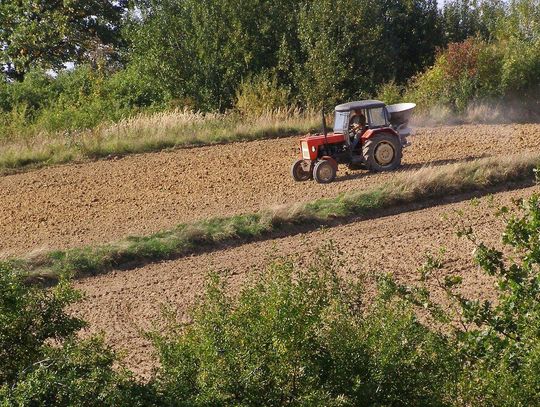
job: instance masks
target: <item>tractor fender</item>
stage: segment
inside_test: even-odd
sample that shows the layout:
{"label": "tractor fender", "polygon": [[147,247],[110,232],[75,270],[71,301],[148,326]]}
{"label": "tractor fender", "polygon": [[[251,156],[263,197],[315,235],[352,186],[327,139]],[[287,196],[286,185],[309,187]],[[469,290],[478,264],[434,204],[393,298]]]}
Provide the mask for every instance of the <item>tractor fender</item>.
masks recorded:
{"label": "tractor fender", "polygon": [[399,140],[400,140],[400,136],[399,135],[396,131],[389,127],[382,127],[384,128],[370,129],[369,129],[362,134],[361,138],[362,142],[364,142],[375,136],[377,134],[381,133],[390,134],[394,136]]}
{"label": "tractor fender", "polygon": [[319,159],[321,160],[325,160],[329,162],[337,172],[338,168],[338,164],[335,159],[329,156],[323,156]]}

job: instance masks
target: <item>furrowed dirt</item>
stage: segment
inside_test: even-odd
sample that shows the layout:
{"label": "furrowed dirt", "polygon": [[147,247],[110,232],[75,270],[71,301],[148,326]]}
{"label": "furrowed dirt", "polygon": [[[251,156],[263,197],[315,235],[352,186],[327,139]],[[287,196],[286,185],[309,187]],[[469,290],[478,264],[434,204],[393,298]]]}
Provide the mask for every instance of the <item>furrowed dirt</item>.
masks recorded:
{"label": "furrowed dirt", "polygon": [[[117,240],[128,235],[148,234],[180,223],[216,216],[225,216],[254,211],[276,205],[333,196],[344,191],[361,189],[390,179],[394,173],[370,174],[364,171],[348,172],[345,168],[341,168],[336,182],[328,185],[317,185],[312,182],[295,183],[289,173],[290,166],[297,155],[298,137],[223,145],[132,156],[125,158],[53,167],[0,178],[0,232],[3,237],[0,243],[0,257],[25,254],[31,251],[62,249]],[[405,150],[402,171],[412,170],[428,164],[437,165],[489,155],[505,154],[528,150],[537,150],[540,146],[540,125],[457,126],[419,129],[417,135],[411,138],[413,145]]]}
{"label": "furrowed dirt", "polygon": [[[76,286],[86,294],[86,300],[76,306],[75,312],[89,322],[91,333],[104,332],[108,342],[125,353],[126,364],[143,376],[147,376],[156,364],[151,345],[140,334],[159,325],[159,317],[163,306],[168,305],[177,310],[177,319],[186,321],[188,309],[203,290],[208,271],[216,272],[224,278],[231,293],[237,292],[240,286],[257,275],[273,257],[295,255],[299,263],[306,263],[315,256],[317,250],[331,239],[344,261],[343,270],[355,276],[367,276],[368,297],[374,294],[373,284],[374,276],[392,272],[400,281],[411,282],[417,277],[416,269],[423,263],[426,252],[437,253],[441,247],[445,247],[446,270],[463,276],[466,295],[473,297],[489,298],[493,290],[493,283],[477,270],[472,261],[473,244],[456,236],[458,224],[462,223],[473,227],[479,238],[488,244],[500,247],[500,237],[505,222],[493,213],[502,205],[511,205],[512,199],[527,197],[540,191],[538,186],[520,190],[500,193],[491,198],[483,197],[477,205],[464,201],[376,219],[350,223],[345,225],[267,241],[256,242],[175,260],[152,264],[128,271],[118,271],[105,275],[76,281]],[[463,217],[458,216],[457,211],[463,212]]]}

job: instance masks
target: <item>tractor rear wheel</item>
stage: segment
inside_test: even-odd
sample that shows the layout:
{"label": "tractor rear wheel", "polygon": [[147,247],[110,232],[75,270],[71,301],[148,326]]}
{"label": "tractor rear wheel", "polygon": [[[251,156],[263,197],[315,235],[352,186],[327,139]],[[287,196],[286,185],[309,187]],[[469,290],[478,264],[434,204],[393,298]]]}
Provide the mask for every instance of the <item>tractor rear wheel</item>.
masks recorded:
{"label": "tractor rear wheel", "polygon": [[382,133],[374,136],[366,141],[363,147],[363,154],[366,165],[368,169],[378,172],[394,170],[401,165],[402,153],[402,146],[398,138],[392,134]]}
{"label": "tractor rear wheel", "polygon": [[312,179],[311,164],[304,160],[298,160],[291,166],[291,173],[294,180],[299,182],[306,181]]}
{"label": "tractor rear wheel", "polygon": [[313,171],[313,176],[316,182],[324,184],[332,182],[336,176],[336,169],[329,160],[319,160],[315,165]]}

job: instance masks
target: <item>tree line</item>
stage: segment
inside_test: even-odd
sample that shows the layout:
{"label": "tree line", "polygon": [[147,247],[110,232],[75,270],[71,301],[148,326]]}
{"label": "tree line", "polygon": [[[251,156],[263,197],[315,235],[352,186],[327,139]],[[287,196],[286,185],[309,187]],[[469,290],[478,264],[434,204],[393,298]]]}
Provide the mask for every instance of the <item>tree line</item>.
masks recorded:
{"label": "tree line", "polygon": [[[178,107],[204,111],[224,111],[232,108],[247,113],[290,106],[303,107],[328,107],[345,100],[378,97],[394,100],[407,96],[422,105],[444,104],[459,110],[476,97],[500,97],[511,91],[517,93],[540,84],[540,0],[448,0],[441,9],[435,0],[225,0],[217,2],[209,0],[53,1],[11,0],[0,3],[1,78],[0,83],[0,127],[5,135],[31,124],[49,131],[92,127],[104,120],[114,121],[143,110],[160,110]],[[471,61],[470,50],[477,55],[475,68],[455,73],[461,57]],[[471,81],[466,77],[479,73],[481,77]]]}

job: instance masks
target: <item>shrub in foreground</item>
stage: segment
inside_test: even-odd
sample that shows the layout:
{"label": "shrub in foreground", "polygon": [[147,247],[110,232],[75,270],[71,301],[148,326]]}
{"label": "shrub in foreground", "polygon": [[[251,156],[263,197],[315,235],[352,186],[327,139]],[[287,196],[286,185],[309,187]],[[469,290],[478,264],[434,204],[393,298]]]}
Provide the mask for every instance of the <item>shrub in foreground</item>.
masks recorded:
{"label": "shrub in foreground", "polygon": [[70,340],[59,347],[50,346],[45,348],[40,360],[19,373],[17,380],[12,386],[4,385],[0,390],[0,404],[8,406],[104,406],[137,406],[150,405],[152,400],[152,393],[136,382],[128,371],[112,367],[118,361],[115,353],[103,343],[102,339],[96,337],[86,340]]}
{"label": "shrub in foreground", "polygon": [[127,372],[112,367],[117,361],[115,353],[98,338],[83,340],[77,339],[76,334],[84,325],[83,321],[70,315],[65,309],[80,298],[79,293],[74,290],[63,280],[56,287],[47,290],[25,284],[23,275],[8,264],[0,264],[0,406],[36,406],[40,405],[55,406],[132,406],[142,404],[143,396],[149,398]]}
{"label": "shrub in foreground", "polygon": [[401,303],[376,301],[373,305],[363,305],[359,288],[337,276],[334,250],[329,249],[306,268],[300,268],[285,260],[271,265],[256,283],[243,289],[236,302],[228,298],[219,279],[213,278],[204,299],[193,315],[193,323],[186,327],[171,327],[168,334],[153,334],[162,366],[155,384],[167,405],[235,405],[258,406],[299,405],[347,405],[442,404],[444,377],[448,377],[446,356],[451,354],[445,343],[420,324],[412,311]]}
{"label": "shrub in foreground", "polygon": [[0,383],[12,383],[16,381],[20,372],[28,368],[42,356],[47,343],[51,341],[63,341],[73,336],[84,324],[82,320],[69,316],[64,309],[79,298],[79,294],[70,288],[65,282],[61,282],[53,290],[44,290],[34,287],[27,286],[19,272],[8,264],[0,264]]}
{"label": "shrub in foreground", "polygon": [[[444,263],[432,258],[422,270],[421,284],[412,288],[394,286],[394,292],[429,311],[435,322],[443,324],[449,341],[456,350],[460,368],[453,392],[454,404],[465,406],[487,405],[494,406],[527,406],[540,404],[540,196],[534,195],[530,199],[517,201],[518,212],[509,217],[509,207],[500,208],[499,214],[506,217],[507,225],[503,234],[504,252],[488,247],[477,238],[470,227],[463,228],[459,234],[468,238],[475,246],[474,258],[481,270],[494,279],[495,300],[491,301],[465,297],[459,289],[462,281],[460,276],[439,274]],[[452,307],[443,307],[434,298],[430,287],[437,286],[447,294]]]}

